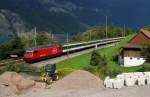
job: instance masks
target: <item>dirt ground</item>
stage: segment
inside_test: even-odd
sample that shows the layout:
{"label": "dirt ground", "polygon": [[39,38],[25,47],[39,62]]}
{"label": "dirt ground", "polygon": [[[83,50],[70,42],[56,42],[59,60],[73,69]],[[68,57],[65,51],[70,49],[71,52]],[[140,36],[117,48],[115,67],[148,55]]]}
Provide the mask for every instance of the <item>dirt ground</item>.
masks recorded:
{"label": "dirt ground", "polygon": [[79,70],[70,74],[61,80],[58,81],[54,83],[51,87],[52,88],[47,89],[33,90],[23,95],[17,96],[14,97],[150,97],[150,85],[142,86],[128,87],[124,87],[121,89],[112,89],[104,88],[102,80],[101,80],[97,77],[90,73],[86,71],[83,71]]}
{"label": "dirt ground", "polygon": [[33,93],[33,92],[28,93],[28,94],[17,96],[14,97],[150,97],[150,86],[141,86],[139,87],[125,87],[121,89],[106,89],[102,90],[97,88],[98,89],[78,90],[68,90],[64,91],[48,89],[44,90],[40,90]]}
{"label": "dirt ground", "polygon": [[[27,81],[31,81],[26,79],[25,79],[21,76],[16,73],[6,73],[0,76],[1,78],[0,83],[1,81],[0,90],[0,95],[2,94],[6,96],[0,96],[1,97],[150,97],[150,85],[143,86],[125,87],[121,88],[123,89],[109,89],[104,87],[103,85],[103,81],[94,75],[86,71],[78,70],[68,75],[62,79],[58,81],[57,81],[48,88],[44,88],[41,84],[35,85],[33,87],[27,88],[29,87],[28,86],[33,85],[28,82]],[[14,91],[15,93],[18,89],[20,92],[20,88],[18,88],[18,86],[22,86],[26,91],[23,92],[18,94],[14,94]],[[22,79],[25,80],[23,83],[23,85],[20,83]],[[23,87],[23,86],[28,87],[26,88]],[[8,85],[8,86],[5,85],[9,84]],[[6,95],[7,93],[8,95],[8,96]],[[27,83],[29,84],[24,84]],[[4,75],[6,76],[3,76]],[[5,80],[2,80],[3,79]]]}

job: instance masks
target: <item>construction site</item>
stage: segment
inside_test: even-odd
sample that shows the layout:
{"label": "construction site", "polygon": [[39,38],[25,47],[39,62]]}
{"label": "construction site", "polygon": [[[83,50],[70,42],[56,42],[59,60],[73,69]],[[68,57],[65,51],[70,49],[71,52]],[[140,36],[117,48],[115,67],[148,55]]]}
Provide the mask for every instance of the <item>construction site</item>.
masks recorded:
{"label": "construction site", "polygon": [[[10,59],[1,61],[1,67],[0,72],[1,70],[0,81],[0,97],[55,97],[149,97],[150,79],[150,72],[133,70],[129,68],[130,71],[125,71],[129,73],[125,73],[122,70],[122,73],[118,73],[113,77],[105,76],[104,80],[96,68],[96,72],[92,72],[90,71],[92,67],[91,66],[89,71],[89,69],[84,69],[83,65],[84,65],[82,61],[78,63],[77,63],[80,59],[80,58],[85,60],[85,67],[88,67],[87,62],[90,62],[91,55],[92,55],[91,51],[95,50],[95,46],[94,44],[94,48],[86,49],[88,50],[78,51],[78,53],[70,53],[70,55],[69,56],[64,54],[64,55],[52,58],[51,59],[38,62],[34,63],[26,63],[21,59]],[[106,45],[103,45],[97,48],[98,49],[102,52],[107,52],[112,51],[113,48],[116,52],[117,52],[119,48],[123,45],[122,42],[120,43],[114,43]],[[61,61],[64,61],[64,64],[54,64]],[[137,67],[138,70],[142,70],[143,66],[139,66],[141,67]],[[27,52],[29,53],[25,53],[30,55],[32,53],[28,51]],[[71,44],[71,46],[74,45],[80,45],[78,44]],[[113,54],[109,57],[112,58]],[[108,66],[110,65],[111,66],[113,64],[108,64]],[[113,71],[112,73],[116,72],[117,71]],[[128,40],[132,38],[127,38]],[[74,67],[71,66],[75,66],[75,69]],[[122,67],[125,69],[127,68]],[[111,53],[107,54],[108,55]],[[87,57],[88,59],[85,58]],[[67,64],[69,63],[70,65]]]}
{"label": "construction site", "polygon": [[150,97],[150,18],[149,20],[150,14],[150,0],[0,0],[0,97]]}
{"label": "construction site", "polygon": [[[126,86],[122,86],[121,88],[115,88],[115,83],[108,87],[108,85],[110,85],[111,84],[107,82],[107,86],[105,88],[105,85],[103,81],[96,76],[86,71],[79,70],[73,72],[62,79],[53,82],[52,84],[48,85],[46,83],[40,82],[33,80],[32,76],[28,76],[23,74],[19,74],[14,72],[6,72],[1,75],[0,76],[0,97],[45,97],[128,97],[149,97],[149,90],[150,86],[145,84],[135,84],[133,85],[132,81],[131,74],[124,74],[125,77],[126,75],[128,82],[126,82],[131,84],[126,84]],[[119,74],[118,79],[120,78],[121,80],[121,74],[120,76]],[[140,77],[140,73],[138,73],[139,75]],[[120,83],[117,84],[120,85]],[[148,77],[148,72],[147,75]],[[114,88],[116,89],[111,89]],[[130,82],[129,80],[130,78]]]}

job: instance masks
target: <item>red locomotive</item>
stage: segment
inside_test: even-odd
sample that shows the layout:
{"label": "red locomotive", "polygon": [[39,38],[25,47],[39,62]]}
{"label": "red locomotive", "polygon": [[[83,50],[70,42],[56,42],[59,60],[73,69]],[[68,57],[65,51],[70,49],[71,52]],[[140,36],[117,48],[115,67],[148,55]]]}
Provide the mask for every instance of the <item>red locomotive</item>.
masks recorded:
{"label": "red locomotive", "polygon": [[53,57],[59,55],[63,54],[62,53],[62,46],[58,44],[54,44],[50,45],[37,47],[26,49],[26,53],[25,53],[23,58],[25,62],[29,62],[28,63],[37,61],[48,58]]}

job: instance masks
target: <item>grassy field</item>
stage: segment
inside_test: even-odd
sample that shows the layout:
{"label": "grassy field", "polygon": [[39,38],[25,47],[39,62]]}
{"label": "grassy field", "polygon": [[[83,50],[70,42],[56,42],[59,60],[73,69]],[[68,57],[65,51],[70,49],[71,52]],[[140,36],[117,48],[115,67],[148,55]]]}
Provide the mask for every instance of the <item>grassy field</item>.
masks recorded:
{"label": "grassy field", "polygon": [[[131,35],[129,36],[118,44],[118,45],[111,47],[101,49],[97,49],[98,52],[106,56],[108,64],[108,68],[109,68],[113,69],[118,68],[123,72],[130,72],[135,71],[141,68],[141,66],[136,67],[132,67],[128,68],[122,67],[117,63],[113,61],[112,56],[117,54],[119,53],[119,49],[124,45],[133,37],[135,36],[133,35]],[[67,68],[76,69],[74,70],[82,69],[86,67],[90,64],[91,53],[86,53],[88,54],[84,54],[73,58],[68,59],[58,63],[58,65],[57,63],[58,68]]]}

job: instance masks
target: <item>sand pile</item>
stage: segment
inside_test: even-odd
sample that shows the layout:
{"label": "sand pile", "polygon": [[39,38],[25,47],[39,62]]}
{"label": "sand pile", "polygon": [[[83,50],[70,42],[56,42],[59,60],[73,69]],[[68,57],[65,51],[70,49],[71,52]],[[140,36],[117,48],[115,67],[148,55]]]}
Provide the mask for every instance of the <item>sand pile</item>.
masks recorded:
{"label": "sand pile", "polygon": [[61,80],[58,81],[52,85],[52,89],[57,89],[69,90],[71,89],[76,90],[83,89],[81,90],[86,89],[99,88],[103,88],[103,81],[99,79],[99,78],[92,74],[86,71],[79,70],[77,71],[76,71],[65,77]]}
{"label": "sand pile", "polygon": [[35,84],[36,83],[32,80],[28,80],[24,78],[18,74],[14,72],[6,72],[1,75],[0,76],[0,97],[4,97],[20,93],[23,91],[28,89],[34,86]]}

